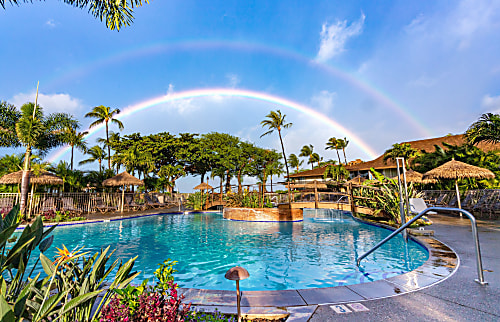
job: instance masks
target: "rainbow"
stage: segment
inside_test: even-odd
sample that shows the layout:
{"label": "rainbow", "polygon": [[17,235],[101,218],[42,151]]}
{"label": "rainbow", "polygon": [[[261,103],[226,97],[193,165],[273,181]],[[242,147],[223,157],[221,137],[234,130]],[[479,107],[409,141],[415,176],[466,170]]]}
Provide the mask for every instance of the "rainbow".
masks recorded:
{"label": "rainbow", "polygon": [[[323,114],[311,108],[287,99],[265,93],[241,89],[223,88],[209,88],[205,89],[198,89],[169,94],[144,101],[134,105],[124,108],[117,118],[121,120],[127,118],[136,113],[165,103],[187,99],[207,97],[234,97],[262,101],[271,103],[295,110],[315,119],[323,123],[331,128],[341,135],[349,138],[350,141],[371,158],[375,158],[377,155],[373,149],[360,138],[352,132],[334,120]],[[70,147],[68,146],[59,149],[49,157],[49,162],[55,162],[61,159],[66,152],[70,151]],[[88,130],[87,138],[92,135],[104,127],[104,123]]]}
{"label": "rainbow", "polygon": [[109,65],[116,64],[146,56],[157,55],[170,52],[196,50],[196,51],[209,50],[220,50],[220,49],[262,53],[293,60],[309,65],[342,80],[373,98],[375,101],[389,109],[407,122],[413,127],[418,130],[423,137],[430,137],[434,136],[432,129],[426,127],[424,123],[417,118],[410,110],[406,109],[387,93],[373,85],[367,80],[361,78],[359,74],[351,71],[343,70],[325,63],[318,62],[304,54],[298,52],[294,49],[248,42],[221,40],[213,39],[215,40],[184,40],[172,41],[168,43],[155,43],[140,47],[100,57],[73,68],[69,67],[63,68],[64,72],[61,74],[54,74],[52,78],[45,81],[46,87],[52,86],[75,79],[81,78],[95,70],[105,67]]}

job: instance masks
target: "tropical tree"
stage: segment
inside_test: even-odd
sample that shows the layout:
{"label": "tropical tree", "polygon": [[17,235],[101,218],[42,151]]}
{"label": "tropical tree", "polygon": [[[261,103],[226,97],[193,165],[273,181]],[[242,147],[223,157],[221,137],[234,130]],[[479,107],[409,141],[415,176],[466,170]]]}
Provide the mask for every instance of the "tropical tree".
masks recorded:
{"label": "tropical tree", "polygon": [[86,151],[86,154],[90,155],[90,158],[83,160],[79,162],[79,165],[82,165],[95,162],[97,161],[99,164],[99,172],[102,172],[102,161],[106,159],[107,156],[106,153],[100,146],[97,145],[90,148]]}
{"label": "tropical tree", "polygon": [[317,162],[319,168],[320,163],[323,159],[319,154],[315,152],[311,155],[310,160],[309,160],[313,168],[314,168],[314,162]]}
{"label": "tropical tree", "polygon": [[324,179],[330,178],[338,182],[346,180],[349,176],[349,171],[341,164],[337,165],[331,165],[327,166],[325,170],[323,175]]}
{"label": "tropical tree", "polygon": [[75,127],[68,127],[63,130],[63,141],[71,147],[70,169],[73,170],[74,152],[74,147],[84,153],[87,149],[87,143],[84,138],[88,133],[87,131],[82,132],[78,132],[79,124]]}
{"label": "tropical tree", "polygon": [[334,137],[330,138],[326,144],[325,150],[336,150],[339,162],[340,165],[341,163],[340,156],[338,150],[342,148],[340,147],[339,143],[339,139],[338,139]]}
{"label": "tropical tree", "polygon": [[347,138],[344,137],[344,139],[337,139],[337,149],[342,149],[344,157],[345,163],[345,165],[347,165],[347,161],[345,152],[345,148],[348,146],[349,142],[347,139]]}
{"label": "tropical tree", "polygon": [[498,143],[500,142],[500,114],[486,113],[482,114],[478,121],[474,122],[467,130],[464,136],[467,142],[473,145],[477,144],[481,142]]}
{"label": "tropical tree", "polygon": [[[142,0],[127,0],[117,1],[95,0],[63,0],[63,2],[77,8],[88,8],[88,12],[92,14],[96,18],[102,21],[104,18],[106,25],[106,27],[112,30],[116,29],[118,32],[121,27],[128,26],[131,24],[134,18],[132,14],[134,7],[142,6],[143,2]],[[0,5],[4,10],[6,2],[17,5],[22,2],[34,2],[31,0],[0,0]],[[149,0],[144,0],[144,3],[149,3]]]}
{"label": "tropical tree", "polygon": [[290,154],[289,157],[290,166],[294,168],[296,168],[296,172],[299,172],[299,168],[303,163],[305,161],[299,159],[296,154]]}
{"label": "tropical tree", "polygon": [[21,116],[21,114],[14,105],[8,103],[4,101],[0,101],[0,147],[10,147],[19,146],[19,142],[15,130],[15,125]]}
{"label": "tropical tree", "polygon": [[[309,144],[311,145],[304,145],[301,149],[301,151],[299,155],[301,157],[307,157],[308,159],[308,164],[311,164],[312,170],[313,168],[313,163],[317,161],[313,160],[313,153],[314,155],[313,148],[314,148],[313,145]],[[318,157],[319,159],[319,154]]]}
{"label": "tropical tree", "polygon": [[93,110],[85,115],[85,117],[95,118],[95,121],[89,125],[89,129],[103,123],[105,124],[106,132],[106,143],[108,151],[108,169],[111,169],[111,155],[110,148],[109,131],[109,127],[108,123],[110,122],[116,124],[120,130],[123,130],[124,126],[122,122],[115,118],[116,115],[120,113],[120,109],[115,109],[111,110],[111,108],[103,105],[93,107]]}
{"label": "tropical tree", "polygon": [[[276,111],[271,111],[266,117],[268,118],[261,122],[261,127],[267,127],[268,131],[261,135],[261,137],[270,134],[276,130],[278,131],[278,133],[282,149],[282,153],[285,163],[286,170],[287,176],[288,181],[290,176],[288,166],[286,155],[281,134],[282,129],[290,128],[292,125],[292,123],[286,123],[285,119],[286,115],[282,114],[280,110]],[[290,185],[288,185],[288,192],[291,203],[291,196]]]}
{"label": "tropical tree", "polygon": [[404,143],[400,144],[396,143],[397,144],[393,144],[391,148],[385,151],[383,160],[385,161],[389,159],[391,159],[395,161],[397,157],[403,157],[405,160],[405,164],[408,169],[409,167],[409,160],[414,158],[418,156],[419,154],[418,150],[411,147],[412,146],[408,143]]}
{"label": "tropical tree", "polygon": [[8,105],[1,108],[7,111],[7,115],[2,115],[0,124],[2,135],[2,145],[7,146],[16,147],[21,146],[25,148],[25,153],[21,186],[21,198],[20,202],[21,212],[24,214],[29,183],[29,174],[32,149],[36,149],[40,155],[43,155],[51,149],[63,144],[62,130],[67,127],[74,126],[78,123],[71,115],[64,113],[53,113],[45,116],[41,107],[34,103],[26,103],[21,107],[20,112],[17,112]]}

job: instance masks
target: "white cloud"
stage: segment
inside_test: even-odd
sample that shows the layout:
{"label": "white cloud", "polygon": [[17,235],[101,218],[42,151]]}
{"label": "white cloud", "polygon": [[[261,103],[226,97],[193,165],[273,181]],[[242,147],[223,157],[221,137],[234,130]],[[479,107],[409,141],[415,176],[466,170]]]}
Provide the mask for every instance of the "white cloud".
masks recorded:
{"label": "white cloud", "polygon": [[321,42],[319,51],[316,57],[316,61],[322,62],[326,61],[343,52],[345,44],[349,38],[361,34],[365,18],[365,14],[362,14],[359,20],[352,23],[348,26],[346,20],[342,21],[338,21],[334,24],[330,25],[327,21],[322,25],[322,29],[320,35]]}
{"label": "white cloud", "polygon": [[229,83],[229,87],[234,88],[238,86],[240,84],[241,80],[239,76],[235,74],[231,73],[230,73],[226,75],[227,80],[228,78]]}
{"label": "white cloud", "polygon": [[[38,98],[38,104],[43,108],[46,113],[62,112],[66,112],[72,114],[76,114],[80,112],[84,107],[81,100],[76,98],[71,97],[69,94],[47,94],[39,93]],[[35,102],[36,91],[31,93],[20,93],[16,95],[12,98],[10,100],[15,106],[20,107],[24,104],[28,102]]]}
{"label": "white cloud", "polygon": [[56,26],[56,22],[52,19],[48,19],[50,20],[46,21],[45,25],[51,28],[57,27]]}
{"label": "white cloud", "polygon": [[500,95],[496,96],[485,95],[482,100],[482,106],[489,111],[495,112],[496,113],[500,112]]}
{"label": "white cloud", "polygon": [[334,106],[334,101],[337,95],[335,92],[330,92],[326,90],[324,90],[319,93],[312,96],[311,101],[311,105],[322,112],[325,113],[331,112]]}
{"label": "white cloud", "polygon": [[422,75],[416,79],[410,81],[409,84],[414,86],[421,87],[431,87],[437,84],[438,80],[437,78],[430,77],[426,75]]}
{"label": "white cloud", "polygon": [[[193,104],[193,99],[191,98],[189,99],[183,99],[171,101],[163,104],[161,104],[164,109],[171,109],[176,111],[180,114],[185,114],[194,112],[197,108],[197,104]],[[168,87],[167,93],[166,97],[173,95],[175,92],[174,88],[175,86],[174,85],[170,83]]]}

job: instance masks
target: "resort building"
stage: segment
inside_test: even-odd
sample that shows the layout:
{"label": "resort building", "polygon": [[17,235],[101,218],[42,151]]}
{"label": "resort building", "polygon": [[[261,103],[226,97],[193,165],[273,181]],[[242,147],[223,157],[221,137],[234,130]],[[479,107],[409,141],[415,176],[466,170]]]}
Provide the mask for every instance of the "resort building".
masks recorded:
{"label": "resort building", "polygon": [[[358,176],[370,178],[371,174],[369,170],[373,168],[387,177],[393,177],[397,176],[396,162],[390,159],[384,160],[384,153],[374,160],[363,162],[359,160],[349,162],[346,168],[350,173],[350,177],[353,178]],[[420,151],[431,152],[435,151],[435,145],[445,148],[443,143],[460,146],[465,143],[462,133],[458,135],[450,135],[442,137],[404,142],[400,144],[409,143],[411,147]],[[295,182],[306,183],[304,182],[323,181],[323,174],[327,166],[323,166],[311,170],[305,171],[290,175],[290,179]],[[483,143],[477,144],[477,147],[486,152],[496,150],[500,150],[500,144]]]}

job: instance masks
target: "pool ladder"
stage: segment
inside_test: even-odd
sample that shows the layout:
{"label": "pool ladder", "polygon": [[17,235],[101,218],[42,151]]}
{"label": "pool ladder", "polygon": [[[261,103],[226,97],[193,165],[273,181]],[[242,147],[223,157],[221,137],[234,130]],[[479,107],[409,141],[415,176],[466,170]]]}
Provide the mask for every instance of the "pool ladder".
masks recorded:
{"label": "pool ladder", "polygon": [[431,211],[456,211],[467,216],[471,220],[472,233],[475,246],[477,269],[478,278],[474,280],[481,285],[486,285],[489,283],[484,280],[481,255],[477,229],[476,219],[472,214],[465,210],[457,208],[431,207],[424,210],[407,222],[384,239],[367,252],[359,257],[356,263],[359,268],[361,261],[399,233],[403,231],[413,223],[427,213]]}

